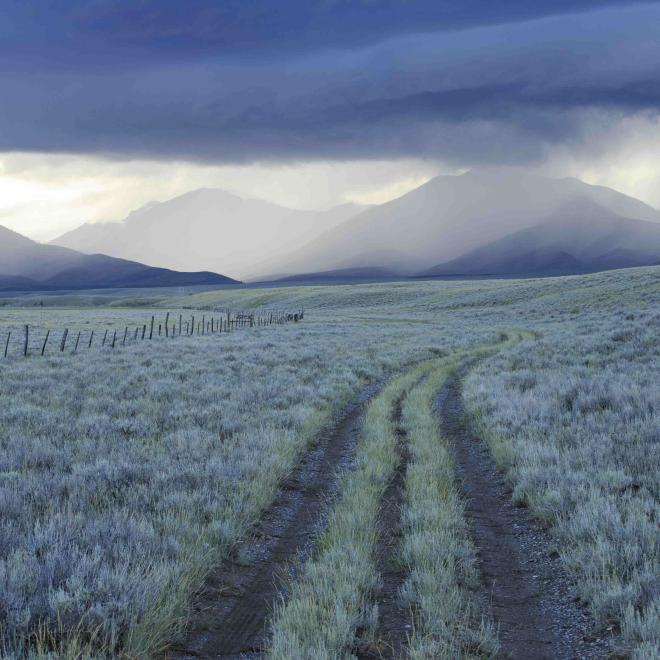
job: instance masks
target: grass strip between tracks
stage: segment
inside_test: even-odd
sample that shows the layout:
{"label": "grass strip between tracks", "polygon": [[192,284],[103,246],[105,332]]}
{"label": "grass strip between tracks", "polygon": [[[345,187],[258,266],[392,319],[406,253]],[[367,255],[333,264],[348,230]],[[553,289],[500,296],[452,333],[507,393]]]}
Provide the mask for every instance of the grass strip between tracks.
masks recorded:
{"label": "grass strip between tracks", "polygon": [[447,443],[440,433],[437,416],[433,409],[437,394],[457,369],[464,364],[490,355],[532,336],[527,332],[509,331],[500,336],[500,343],[457,353],[449,358],[436,360],[427,376],[411,389],[403,403],[402,420],[408,438],[411,460],[408,466],[404,494],[402,560],[408,575],[401,594],[414,613],[414,629],[409,641],[409,657],[416,658],[492,657],[497,651],[497,636],[492,624],[479,610],[472,591],[478,584],[475,550],[468,534],[463,505],[456,486],[454,468]]}
{"label": "grass strip between tracks", "polygon": [[288,602],[278,604],[274,616],[271,655],[276,658],[340,658],[351,645],[358,627],[374,627],[378,614],[371,604],[371,595],[378,582],[374,553],[377,538],[376,523],[381,498],[394,471],[398,458],[392,412],[394,404],[420,377],[420,373],[431,368],[432,360],[421,364],[390,382],[367,408],[362,434],[356,451],[355,466],[341,477],[338,500],[330,512],[326,529],[321,535],[312,557],[303,567],[299,579],[292,584]]}
{"label": "grass strip between tracks", "polygon": [[326,528],[320,537],[312,557],[302,568],[298,577],[291,585],[287,600],[277,604],[274,613],[271,658],[305,657],[334,658],[346,656],[354,644],[357,630],[368,639],[378,621],[377,606],[372,597],[379,580],[374,554],[377,538],[377,518],[381,499],[399,459],[392,413],[396,401],[403,399],[403,424],[408,433],[412,459],[406,481],[404,520],[405,536],[402,543],[400,558],[409,573],[402,595],[416,614],[410,649],[412,657],[457,657],[469,650],[486,654],[497,646],[491,627],[476,617],[471,601],[470,585],[476,578],[473,549],[468,539],[460,500],[454,485],[454,474],[449,454],[439,435],[438,424],[432,410],[433,398],[453,370],[464,361],[487,356],[520,340],[524,334],[504,331],[497,343],[422,362],[389,383],[368,407],[356,454],[355,467],[341,477],[338,500],[331,510]]}

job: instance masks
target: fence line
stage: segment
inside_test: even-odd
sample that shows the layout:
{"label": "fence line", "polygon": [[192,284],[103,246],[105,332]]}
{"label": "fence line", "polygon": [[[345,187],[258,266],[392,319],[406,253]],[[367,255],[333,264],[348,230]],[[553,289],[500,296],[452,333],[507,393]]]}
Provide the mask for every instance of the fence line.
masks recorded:
{"label": "fence line", "polygon": [[[251,313],[232,313],[227,311],[218,316],[212,315],[208,320],[205,313],[195,325],[195,315],[191,314],[190,320],[184,322],[183,313],[179,313],[178,324],[175,320],[170,323],[170,311],[166,312],[163,324],[158,322],[158,336],[162,337],[161,331],[164,325],[164,337],[172,339],[183,336],[202,336],[229,333],[239,329],[269,326],[301,321],[304,317],[304,308],[296,312],[284,312],[280,311],[257,314]],[[46,334],[40,349],[30,352],[30,337],[36,336],[31,330],[29,324],[25,324],[23,330],[23,343],[21,352],[24,357],[31,355],[45,356],[51,332],[51,328],[46,328]],[[154,339],[155,315],[152,315],[149,324],[149,330],[147,338],[147,324],[136,324],[132,337],[133,343]],[[103,349],[107,344],[113,350],[117,345],[117,329],[106,328],[99,346]],[[70,328],[66,327],[62,333],[59,346],[59,353],[65,352]],[[83,341],[82,347],[91,350],[94,346],[95,329],[91,329],[88,341]],[[12,331],[8,330],[4,348],[4,359],[10,355],[10,342]],[[82,331],[78,331],[71,354],[77,354],[82,336]],[[125,346],[129,337],[129,326],[125,325],[120,346]],[[110,341],[108,341],[108,332],[112,333]]]}

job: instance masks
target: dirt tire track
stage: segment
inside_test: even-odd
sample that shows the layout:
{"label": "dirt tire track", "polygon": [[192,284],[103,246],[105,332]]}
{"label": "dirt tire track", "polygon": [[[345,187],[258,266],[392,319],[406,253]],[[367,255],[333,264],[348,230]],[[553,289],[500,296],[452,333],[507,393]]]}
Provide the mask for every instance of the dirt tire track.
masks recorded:
{"label": "dirt tire track", "polygon": [[403,536],[402,512],[406,473],[410,457],[407,445],[407,434],[401,426],[403,394],[395,403],[392,416],[397,440],[397,450],[399,454],[399,461],[394,474],[383,496],[378,521],[378,538],[376,550],[376,562],[381,581],[380,587],[376,595],[378,606],[379,616],[374,643],[358,644],[353,651],[358,660],[371,660],[377,658],[397,658],[402,657],[407,646],[407,639],[412,629],[412,616],[410,610],[401,601],[400,590],[405,581],[407,574],[400,561],[400,549]]}
{"label": "dirt tire track", "polygon": [[502,658],[529,660],[609,657],[612,640],[595,638],[590,634],[593,627],[585,609],[577,602],[575,589],[552,550],[554,546],[549,536],[525,509],[514,506],[511,500],[511,492],[497,468],[485,443],[474,437],[466,427],[461,387],[461,375],[456,375],[441,390],[435,402],[442,431],[449,443],[466,507],[466,516],[476,549],[483,580],[483,597],[499,630]]}
{"label": "dirt tire track", "polygon": [[[360,431],[362,414],[366,404],[378,390],[378,385],[372,384],[364,388],[336,426],[324,432],[281,488],[274,503],[264,516],[250,539],[239,546],[239,550],[212,572],[205,588],[195,603],[195,611],[185,640],[166,653],[165,658],[180,660],[194,658],[261,658],[269,642],[268,620],[274,603],[280,594],[279,584],[295,562],[308,556],[319,533],[320,522],[336,490],[338,472],[350,464]],[[253,553],[250,561],[242,563],[237,559],[242,552]]]}

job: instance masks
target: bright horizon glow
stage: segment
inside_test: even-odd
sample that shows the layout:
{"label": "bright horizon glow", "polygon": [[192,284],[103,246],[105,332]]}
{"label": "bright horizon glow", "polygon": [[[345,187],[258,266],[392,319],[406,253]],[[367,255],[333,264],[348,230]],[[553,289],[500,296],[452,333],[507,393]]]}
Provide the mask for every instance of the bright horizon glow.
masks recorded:
{"label": "bright horizon glow", "polygon": [[87,222],[121,221],[131,212],[152,201],[164,201],[199,188],[220,188],[239,196],[257,198],[293,209],[325,209],[345,203],[380,204],[400,196],[424,183],[437,174],[457,173],[427,162],[410,160],[333,163],[323,162],[290,165],[208,166],[185,162],[131,161],[106,160],[98,157],[31,154],[0,155],[0,224],[35,240],[48,241]]}
{"label": "bright horizon glow", "polygon": [[[364,205],[385,203],[418,187],[437,175],[460,174],[466,169],[457,170],[424,160],[328,162],[302,163],[292,165],[260,164],[241,166],[219,166],[190,163],[135,160],[123,161],[86,156],[39,154],[0,154],[0,224],[35,240],[48,241],[87,222],[121,221],[133,211],[152,201],[164,201],[196,189],[207,187],[220,188],[243,197],[252,197],[295,209],[324,209],[350,202]],[[660,169],[655,154],[660,152],[660,136],[649,140],[644,131],[631,142],[617,148],[614,157],[608,154],[590,162],[559,154],[538,171],[549,176],[574,176],[590,184],[606,186],[640,199],[651,206],[660,208]]]}

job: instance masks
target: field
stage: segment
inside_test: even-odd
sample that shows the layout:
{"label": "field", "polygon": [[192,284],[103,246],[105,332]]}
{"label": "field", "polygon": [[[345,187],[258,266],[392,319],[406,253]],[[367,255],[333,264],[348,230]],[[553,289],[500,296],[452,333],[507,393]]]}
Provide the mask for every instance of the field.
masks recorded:
{"label": "field", "polygon": [[[575,608],[547,623],[547,634],[557,638],[562,616],[581,617],[583,628],[556,642],[560,658],[582,643],[585,657],[657,657],[660,651],[658,526],[660,397],[660,267],[556,279],[420,282],[203,291],[49,297],[44,308],[31,297],[0,300],[0,344],[12,332],[10,356],[0,359],[0,649],[1,657],[177,657],[242,652],[278,658],[403,657],[425,658],[488,657],[511,651],[506,622],[485,598],[484,557],[463,482],[458,427],[479,437],[511,487],[516,516],[535,535],[557,581],[540,587]],[[121,345],[39,353],[46,329],[53,329],[53,347],[59,347],[61,333],[143,326],[153,315],[220,316],[226,309],[261,313],[305,309],[304,321],[228,332],[133,341]],[[252,628],[233,626],[220,602],[254,610]],[[23,358],[20,335],[25,324],[30,326],[35,348]],[[458,397],[465,408],[455,415],[441,397]],[[211,628],[199,624],[205,610],[218,613]]]}

